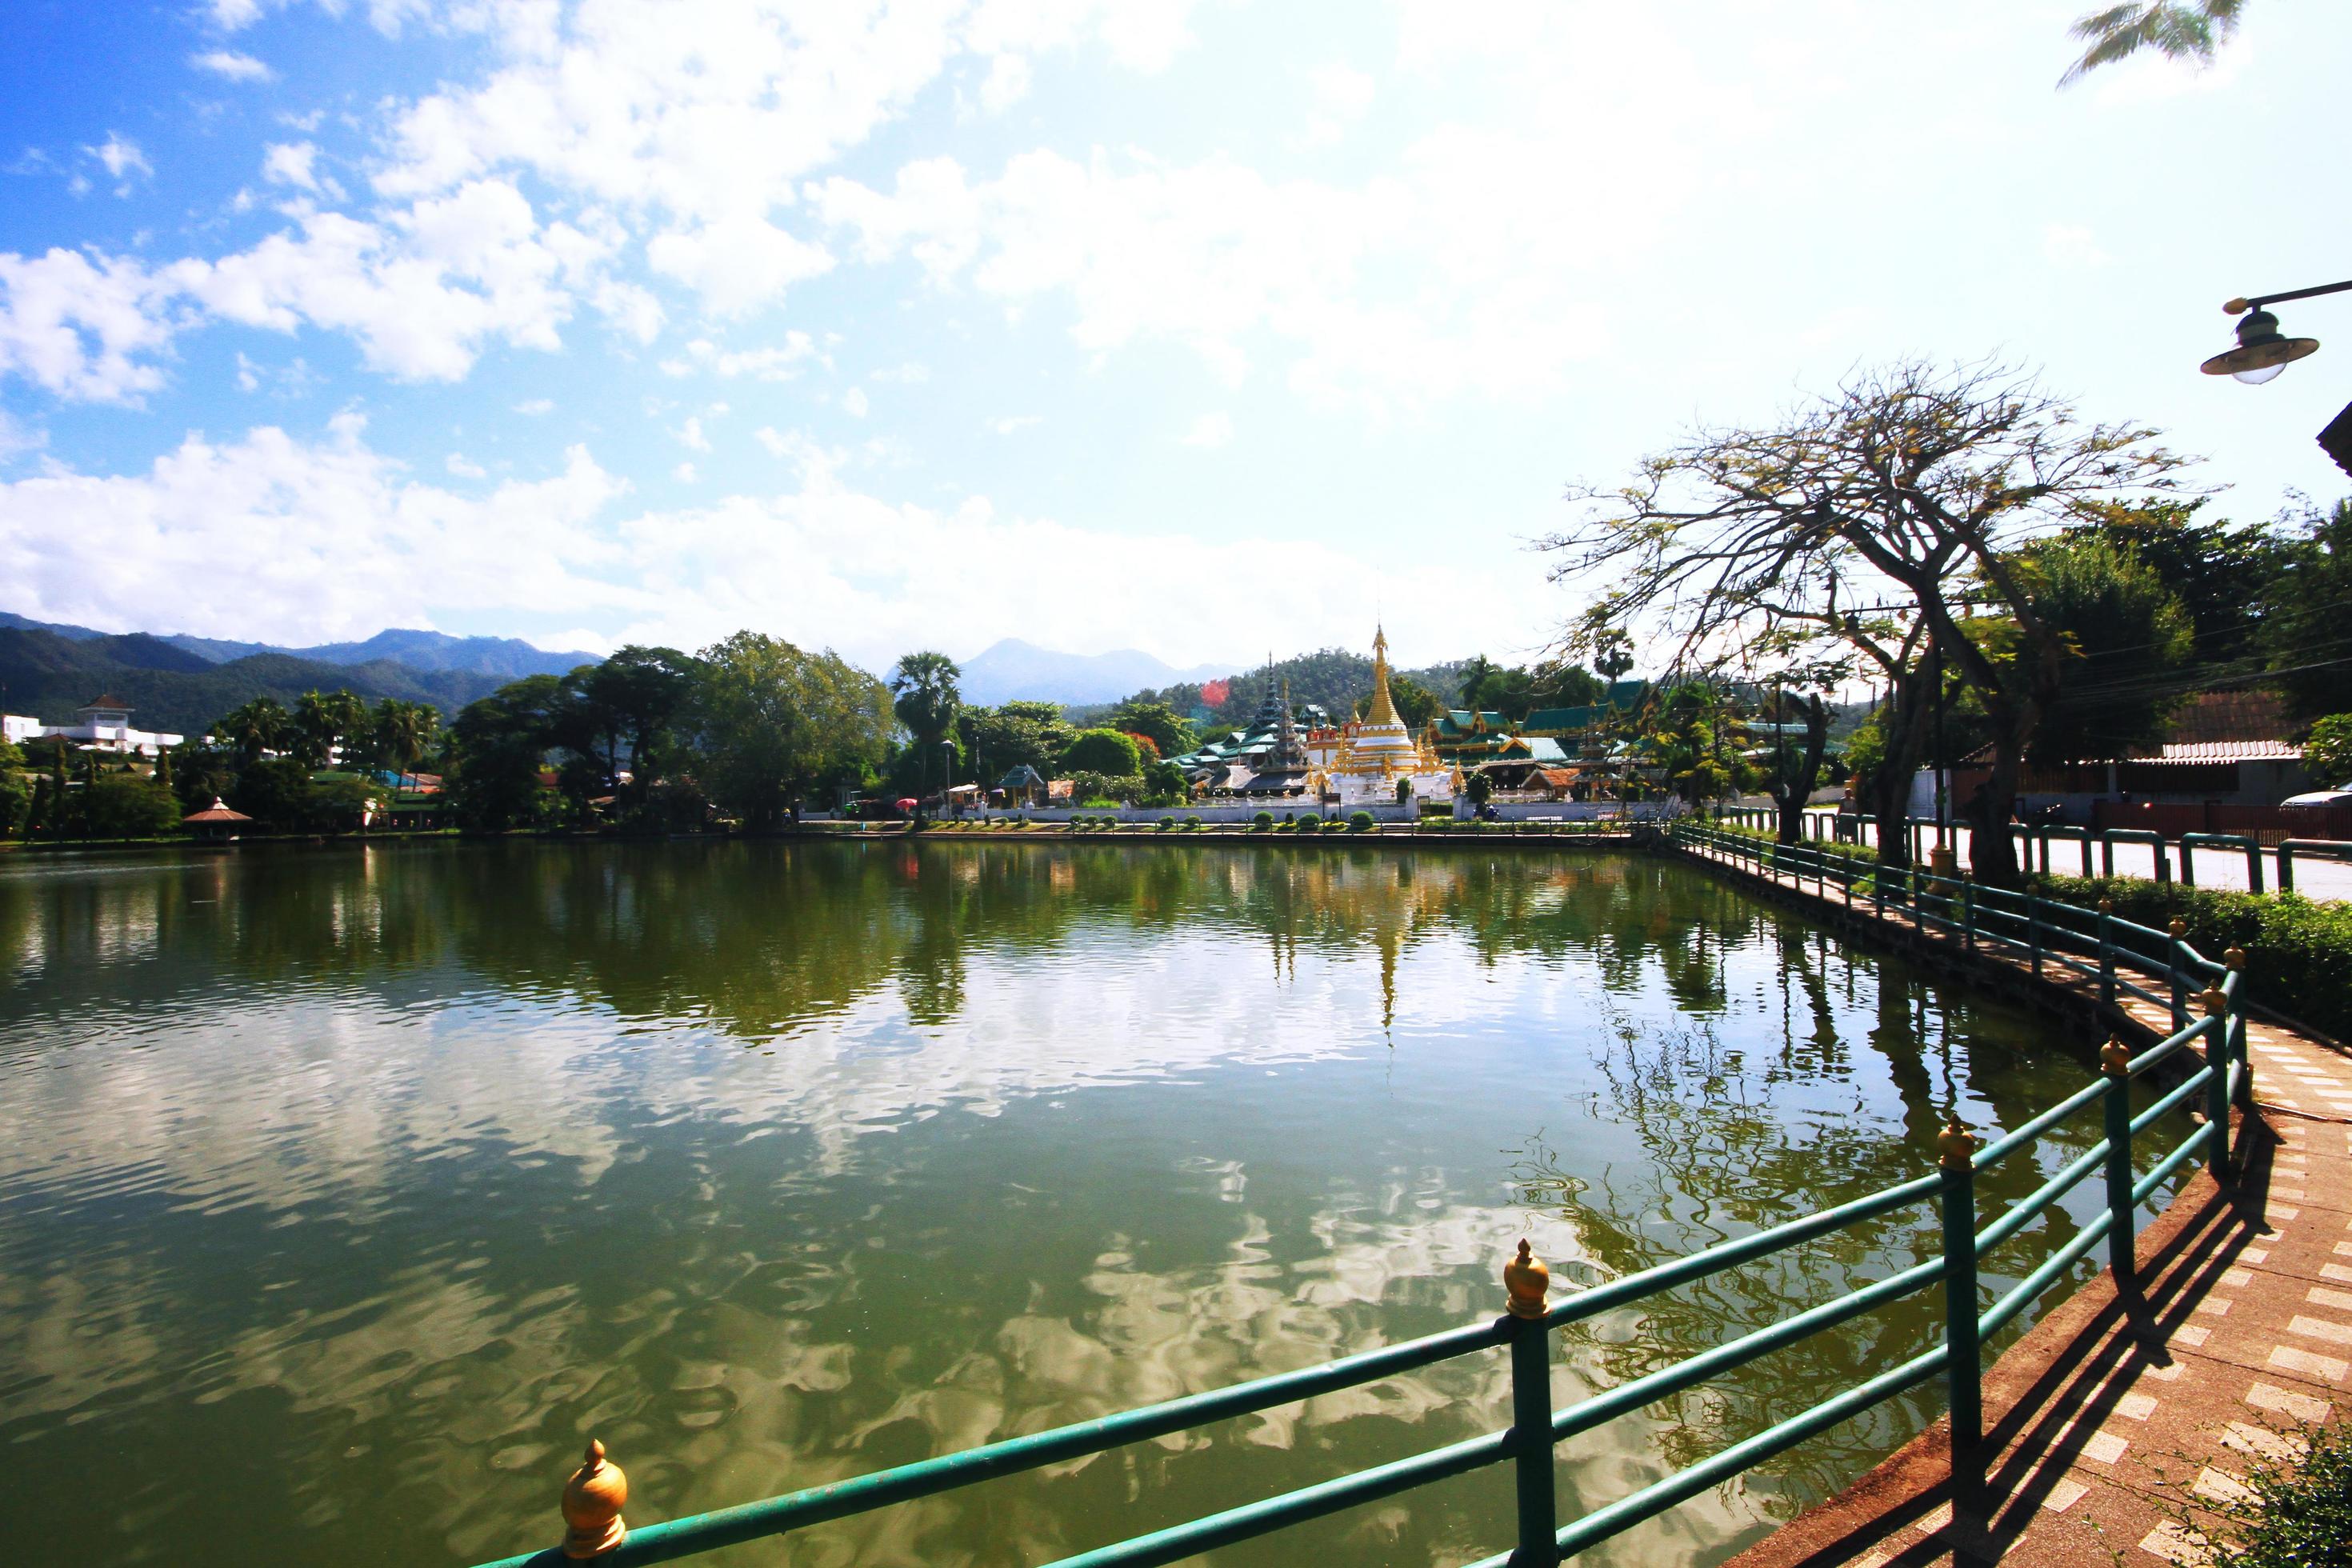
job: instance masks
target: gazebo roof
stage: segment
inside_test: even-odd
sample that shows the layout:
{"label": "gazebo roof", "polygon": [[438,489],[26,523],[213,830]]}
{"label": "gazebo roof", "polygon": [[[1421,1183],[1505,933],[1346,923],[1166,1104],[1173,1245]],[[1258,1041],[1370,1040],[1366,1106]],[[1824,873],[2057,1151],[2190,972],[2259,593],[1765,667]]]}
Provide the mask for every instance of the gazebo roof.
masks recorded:
{"label": "gazebo roof", "polygon": [[1000,782],[999,788],[1045,788],[1045,782],[1034,767],[1022,763],[1007,773]]}
{"label": "gazebo roof", "polygon": [[212,807],[184,816],[184,825],[202,825],[253,822],[254,818],[227,807],[224,800],[216,796]]}

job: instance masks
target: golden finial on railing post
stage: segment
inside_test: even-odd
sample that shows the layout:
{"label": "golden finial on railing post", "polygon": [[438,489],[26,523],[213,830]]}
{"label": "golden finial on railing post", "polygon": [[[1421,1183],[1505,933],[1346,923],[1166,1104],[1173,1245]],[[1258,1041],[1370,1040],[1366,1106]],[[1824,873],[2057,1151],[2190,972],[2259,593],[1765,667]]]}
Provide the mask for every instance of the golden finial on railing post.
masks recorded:
{"label": "golden finial on railing post", "polygon": [[1954,1112],[1949,1114],[1947,1123],[1938,1135],[1937,1143],[1940,1168],[1948,1172],[1969,1170],[1979,1142]]}
{"label": "golden finial on railing post", "polygon": [[2112,1078],[2127,1077],[2131,1057],[2131,1051],[2118,1037],[2112,1036],[2100,1051],[2100,1064],[2104,1073]]}
{"label": "golden finial on railing post", "polygon": [[2103,897],[2097,900],[2096,908],[2100,914],[2112,914],[2114,907],[2114,902],[2112,899]]}
{"label": "golden finial on railing post", "polygon": [[622,1510],[627,1497],[626,1476],[619,1466],[607,1460],[603,1444],[592,1438],[587,1446],[583,1461],[564,1484],[561,1507],[567,1529],[561,1551],[570,1560],[591,1560],[616,1548],[627,1535]]}
{"label": "golden finial on railing post", "polygon": [[2209,985],[2198,997],[2206,1017],[2210,1018],[2221,1016],[2227,1011],[2228,996],[2219,985]]}
{"label": "golden finial on railing post", "polygon": [[1508,1297],[1507,1309],[1511,1315],[1524,1319],[1533,1319],[1544,1316],[1549,1279],[1548,1268],[1532,1255],[1530,1242],[1523,1237],[1515,1255],[1504,1267],[1503,1277]]}
{"label": "golden finial on railing post", "polygon": [[2185,938],[2188,928],[2185,919],[2176,915],[2169,921],[2168,928],[2169,935],[2177,942]]}
{"label": "golden finial on railing post", "polygon": [[2242,948],[2232,945],[2226,949],[2222,956],[2225,967],[2231,971],[2239,971],[2243,969],[2246,960],[2246,955]]}

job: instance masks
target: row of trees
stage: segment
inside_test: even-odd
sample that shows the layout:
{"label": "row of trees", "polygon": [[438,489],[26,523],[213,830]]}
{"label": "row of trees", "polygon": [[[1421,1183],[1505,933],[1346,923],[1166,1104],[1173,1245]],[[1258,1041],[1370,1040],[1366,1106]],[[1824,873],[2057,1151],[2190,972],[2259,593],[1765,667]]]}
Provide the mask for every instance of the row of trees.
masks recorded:
{"label": "row of trees", "polygon": [[[1705,429],[1645,462],[1631,483],[1611,491],[1579,489],[1579,521],[1545,543],[1559,558],[1553,577],[1602,583],[1569,631],[1567,647],[1596,653],[1645,632],[1657,664],[1685,682],[1759,689],[1795,766],[1782,768],[1784,835],[1818,774],[1830,695],[1861,686],[1875,694],[1875,710],[1852,750],[1857,797],[1878,823],[1885,853],[1900,859],[1912,780],[1942,727],[1945,763],[1970,746],[1989,751],[1990,778],[1960,808],[1978,827],[2011,820],[2025,765],[2116,755],[2153,737],[2189,691],[2263,684],[2284,691],[2307,722],[2340,705],[2347,639],[2331,630],[2352,597],[2352,507],[2253,530],[2202,521],[2183,458],[2144,426],[2088,423],[2027,377],[1999,366],[1906,363],[1868,371],[1762,429]],[[2008,834],[1979,835],[1972,870],[1988,881],[2012,886],[2020,878]]]}

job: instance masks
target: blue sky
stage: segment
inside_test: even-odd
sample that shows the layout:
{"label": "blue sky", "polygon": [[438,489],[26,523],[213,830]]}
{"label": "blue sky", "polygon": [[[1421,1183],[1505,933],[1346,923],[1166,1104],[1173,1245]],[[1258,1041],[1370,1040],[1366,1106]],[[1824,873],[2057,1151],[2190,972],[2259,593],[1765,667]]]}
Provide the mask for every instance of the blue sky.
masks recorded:
{"label": "blue sky", "polygon": [[746,626],[880,665],[915,646],[968,656],[1003,635],[1080,651],[1139,646],[1181,665],[1368,639],[1381,615],[1402,661],[1529,653],[1577,601],[1526,542],[1565,521],[1564,487],[1614,479],[1696,422],[1755,421],[1874,359],[1996,355],[2037,367],[2090,416],[2157,424],[2245,519],[2345,488],[2310,438],[2352,392],[2352,304],[2288,306],[2285,325],[2341,344],[2261,389],[2195,374],[2229,336],[2220,300],[2351,274],[2340,84],[2352,10],[2264,0],[2214,68],[2136,63],[2058,91],[2076,0],[1944,5],[1713,0],[1654,6],[1048,0],[878,5],[618,0],[218,0],[142,6],[23,3],[0,16],[0,608],[94,625],[305,643],[408,624],[597,648],[649,638],[693,647]]}

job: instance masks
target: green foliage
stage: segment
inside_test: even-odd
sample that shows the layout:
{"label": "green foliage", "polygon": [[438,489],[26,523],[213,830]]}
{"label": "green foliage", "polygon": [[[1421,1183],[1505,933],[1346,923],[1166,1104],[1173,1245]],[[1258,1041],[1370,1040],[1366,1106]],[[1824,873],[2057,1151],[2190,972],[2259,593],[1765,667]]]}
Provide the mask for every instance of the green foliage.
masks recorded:
{"label": "green foliage", "polygon": [[2324,514],[2315,512],[2305,517],[2302,532],[2281,545],[2281,569],[2273,579],[2260,637],[2270,667],[2298,715],[2310,719],[2341,709],[2347,668],[2342,627],[2352,603],[2352,500],[2346,500]]}
{"label": "green foliage", "polygon": [[1176,825],[1175,820],[1172,816],[1162,816],[1157,823],[1157,831],[1167,832],[1173,830]]}
{"label": "green foliage", "polygon": [[1191,751],[1199,742],[1193,725],[1167,702],[1137,695],[1124,700],[1112,710],[1106,721],[1108,728],[1150,738],[1161,757],[1172,757]]}
{"label": "green foliage", "polygon": [[2305,743],[2305,761],[2315,780],[2329,785],[2352,782],[2352,713],[2340,713],[2323,718],[2315,722]]}
{"label": "green foliage", "polygon": [[2095,879],[2053,877],[2036,879],[2038,888],[2050,897],[2092,909],[2101,898],[2112,899],[2116,916],[2160,931],[2177,915],[2187,923],[2187,940],[2206,956],[2216,958],[2233,944],[2247,952],[2244,984],[2252,999],[2339,1039],[2352,1036],[2352,903],[2312,900],[2288,893],[2264,895],[2125,878]]}
{"label": "green foliage", "polygon": [[1183,819],[1182,826],[1185,831],[1197,831],[1202,826],[1202,820],[1197,815],[1188,815]]}
{"label": "green foliage", "polygon": [[170,792],[144,775],[107,773],[84,786],[81,794],[82,834],[94,838],[145,837],[175,831],[183,816]]}
{"label": "green foliage", "polygon": [[2070,85],[2090,71],[2128,58],[2143,50],[2152,50],[2167,58],[2210,64],[2218,46],[2232,36],[2242,17],[2244,0],[2124,0],[2081,17],[2071,26],[2072,37],[2086,45],[2084,52],[2062,77],[2060,86]]}
{"label": "green foliage", "polygon": [[1348,820],[1348,827],[1350,832],[1361,833],[1372,830],[1376,826],[1376,820],[1369,811],[1360,810],[1351,815]]}
{"label": "green foliage", "polygon": [[907,654],[898,660],[887,684],[894,694],[893,711],[919,746],[935,749],[950,733],[961,707],[960,668],[947,655],[931,650]]}
{"label": "green foliage", "polygon": [[809,654],[787,642],[751,632],[740,632],[702,651],[689,711],[705,786],[717,805],[755,830],[772,829],[785,820],[812,791],[882,762],[892,714],[887,690],[880,683],[830,652]]}
{"label": "green foliage", "polygon": [[450,810],[459,825],[473,831],[500,831],[541,825],[547,814],[540,777],[547,751],[554,742],[558,716],[567,702],[564,684],[558,678],[541,673],[509,684],[462,710],[452,728],[452,770],[444,781]]}
{"label": "green foliage", "polygon": [[2220,1531],[2204,1532],[2219,1537],[2208,1568],[2352,1568],[2352,1427],[2339,1425],[2304,1427],[2297,1435],[2306,1450],[2298,1462],[2288,1464],[2256,1457],[2245,1467],[2246,1495],[2232,1499],[2199,1498],[2196,1507],[2218,1513],[2226,1523]]}
{"label": "green foliage", "polygon": [[2031,746],[2033,761],[2049,763],[2115,757],[2159,741],[2179,695],[2170,683],[2157,678],[2187,666],[2197,644],[2194,623],[2179,597],[2151,566],[2128,546],[2088,531],[2076,531],[2041,542],[2019,552],[2017,563],[2030,575],[2032,609],[2062,635],[2065,649],[2058,672],[2058,699],[2046,707]]}
{"label": "green foliage", "polygon": [[1019,766],[1036,769],[1041,777],[1053,775],[1057,760],[1074,734],[1054,704],[1011,701],[994,709],[964,708],[958,715],[956,729],[961,750],[977,781],[992,785]]}
{"label": "green foliage", "polygon": [[1465,792],[1470,802],[1475,805],[1483,806],[1491,801],[1495,787],[1492,777],[1485,772],[1472,773],[1466,783]]}
{"label": "green foliage", "polygon": [[1274,819],[1269,812],[1260,811],[1255,815],[1251,820],[1251,830],[1258,832],[1271,831],[1274,826]]}
{"label": "green foliage", "polygon": [[1136,777],[1141,775],[1143,760],[1140,750],[1129,736],[1114,729],[1093,729],[1078,732],[1064,751],[1059,766],[1066,774],[1094,773],[1121,777]]}

